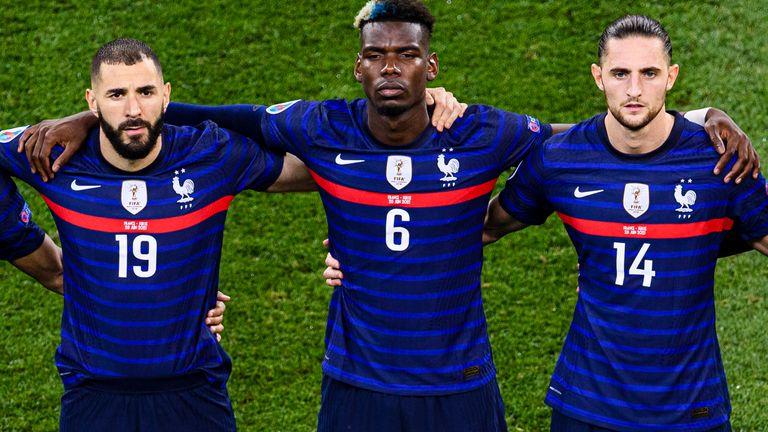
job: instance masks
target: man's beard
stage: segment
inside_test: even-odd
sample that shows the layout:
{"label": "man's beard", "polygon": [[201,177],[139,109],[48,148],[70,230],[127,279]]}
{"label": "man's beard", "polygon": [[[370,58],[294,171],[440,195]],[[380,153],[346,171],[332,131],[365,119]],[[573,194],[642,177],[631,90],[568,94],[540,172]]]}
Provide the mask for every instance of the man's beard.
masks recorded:
{"label": "man's beard", "polygon": [[[141,119],[134,119],[128,120],[120,124],[117,128],[113,128],[103,117],[100,111],[98,113],[99,122],[102,130],[110,142],[115,151],[122,157],[129,160],[139,160],[147,157],[156,146],[158,138],[162,132],[164,121],[164,114],[163,112],[154,124]],[[130,137],[128,143],[121,141],[121,134],[126,128],[141,126],[146,128],[148,132],[146,141],[143,141],[141,136]]]}
{"label": "man's beard", "polygon": [[402,106],[377,106],[376,110],[378,114],[384,117],[398,117],[413,107],[411,106],[400,105]]}
{"label": "man's beard", "polygon": [[635,123],[630,123],[621,112],[621,107],[618,107],[618,109],[614,109],[609,104],[609,109],[616,120],[624,127],[631,131],[636,132],[642,129],[646,126],[657,117],[661,110],[660,108],[654,112],[649,110],[646,116],[642,118],[639,122]]}

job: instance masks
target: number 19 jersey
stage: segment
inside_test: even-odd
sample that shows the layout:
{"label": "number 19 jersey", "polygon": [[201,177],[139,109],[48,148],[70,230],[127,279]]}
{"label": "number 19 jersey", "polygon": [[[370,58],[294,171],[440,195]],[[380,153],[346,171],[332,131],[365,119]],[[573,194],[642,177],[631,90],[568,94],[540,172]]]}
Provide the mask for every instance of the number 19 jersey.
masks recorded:
{"label": "number 19 jersey", "polygon": [[232,362],[204,324],[205,313],[215,304],[225,216],[233,195],[247,188],[264,190],[277,178],[282,168],[282,159],[262,150],[253,142],[239,135],[230,133],[209,122],[197,128],[164,126],[161,151],[156,161],[141,171],[129,173],[112,167],[99,152],[99,130],[94,130],[81,151],[47,184],[31,173],[25,156],[16,152],[16,139],[0,147],[0,167],[30,184],[41,194],[51,211],[60,235],[64,261],[64,308],[61,326],[61,343],[56,354],[56,363],[65,387],[74,386],[88,378],[117,379],[171,377],[202,371],[211,383],[223,386],[228,377]]}

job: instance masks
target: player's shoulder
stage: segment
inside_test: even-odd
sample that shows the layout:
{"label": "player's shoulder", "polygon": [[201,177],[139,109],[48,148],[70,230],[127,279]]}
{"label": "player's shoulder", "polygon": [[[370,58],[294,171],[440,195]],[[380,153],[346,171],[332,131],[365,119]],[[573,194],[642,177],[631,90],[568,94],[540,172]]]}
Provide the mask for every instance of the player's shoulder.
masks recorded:
{"label": "player's shoulder", "polygon": [[166,143],[173,149],[174,153],[180,154],[193,153],[226,147],[234,140],[241,139],[239,134],[221,127],[213,121],[206,120],[194,126],[179,126],[166,124],[164,127],[164,143]]}
{"label": "player's shoulder", "polygon": [[540,146],[538,146],[538,151],[551,154],[572,149],[572,147],[577,146],[581,148],[590,148],[599,145],[601,140],[600,133],[600,122],[604,122],[605,113],[600,113],[590,118],[580,122],[563,132],[551,136]]}
{"label": "player's shoulder", "polygon": [[316,111],[320,112],[327,111],[335,111],[346,112],[350,111],[352,103],[344,99],[312,100],[297,99],[289,101],[282,102],[266,106],[265,111],[267,115],[277,116],[284,113],[292,114]]}
{"label": "player's shoulder", "polygon": [[703,143],[708,145],[710,141],[709,137],[704,127],[687,119],[678,112],[671,112],[675,117],[675,122],[680,124],[681,132],[680,137],[681,141],[689,141],[701,144]]}
{"label": "player's shoulder", "polygon": [[532,115],[518,113],[483,104],[474,104],[468,106],[462,118],[456,120],[461,124],[472,124],[497,130],[501,127],[508,131],[514,131],[521,130],[533,134],[543,133],[549,130],[547,124],[542,124],[538,118]]}

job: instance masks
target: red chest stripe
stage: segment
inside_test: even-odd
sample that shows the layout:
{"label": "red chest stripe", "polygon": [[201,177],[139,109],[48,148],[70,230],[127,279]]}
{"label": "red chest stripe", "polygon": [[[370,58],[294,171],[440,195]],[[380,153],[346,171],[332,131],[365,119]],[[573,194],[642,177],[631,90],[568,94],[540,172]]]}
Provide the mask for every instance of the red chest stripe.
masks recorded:
{"label": "red chest stripe", "polygon": [[625,223],[603,222],[577,218],[558,213],[561,220],[566,224],[584,234],[609,237],[641,238],[656,239],[676,239],[696,237],[712,233],[730,230],[735,222],[729,218],[721,218],[700,222],[669,224]]}
{"label": "red chest stripe", "polygon": [[413,193],[396,191],[392,193],[371,192],[363,190],[351,188],[333,183],[321,177],[315,171],[310,171],[316,183],[325,191],[336,198],[353,203],[364,205],[391,207],[391,206],[417,208],[426,208],[459,204],[481,196],[490,192],[496,184],[496,178],[478,185],[460,189],[454,189],[443,192]]}
{"label": "red chest stripe", "polygon": [[150,219],[108,218],[89,215],[65,208],[57,204],[44,195],[41,195],[44,200],[53,213],[66,222],[79,227],[95,231],[116,233],[121,232],[150,233],[157,234],[178,231],[191,227],[203,221],[216,214],[227,210],[234,196],[226,196],[200,209],[184,215],[166,218]]}

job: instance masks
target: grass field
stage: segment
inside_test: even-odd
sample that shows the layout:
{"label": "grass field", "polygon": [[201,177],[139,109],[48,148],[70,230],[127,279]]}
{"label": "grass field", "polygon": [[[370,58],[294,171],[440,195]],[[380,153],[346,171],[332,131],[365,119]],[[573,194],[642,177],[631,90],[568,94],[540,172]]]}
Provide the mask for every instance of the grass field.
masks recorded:
{"label": "grass field", "polygon": [[[82,110],[90,60],[98,45],[125,35],[145,40],[158,52],[177,101],[210,104],[246,102],[271,103],[294,99],[356,98],[363,95],[351,74],[357,48],[357,35],[350,23],[364,1],[341,0],[312,2],[260,1],[18,1],[2,0],[3,23],[0,27],[0,130]],[[640,2],[449,0],[427,2],[438,19],[432,47],[440,55],[441,69],[436,85],[448,87],[464,102],[489,104],[554,122],[577,122],[603,109],[604,103],[588,74],[602,28],[623,13],[646,13],[663,21],[672,36],[675,60],[682,68],[678,83],[668,98],[668,107],[682,110],[711,105],[726,109],[750,135],[768,165],[768,3],[762,0]],[[312,431],[318,409],[326,309],[331,290],[321,282],[325,220],[319,199],[312,194],[273,196],[248,192],[235,201],[228,220],[221,274],[221,289],[235,297],[227,312],[224,346],[235,361],[229,388],[241,431]],[[542,401],[575,304],[576,257],[560,223],[553,218],[544,226],[513,235],[486,250],[484,294],[491,338],[511,431],[546,431],[550,412]],[[53,363],[61,311],[61,300],[4,263],[0,267],[0,308],[3,312],[0,328],[0,431],[51,431],[57,428],[59,398],[62,388]],[[768,431],[768,412],[764,408],[768,391],[768,336],[768,265],[755,252],[721,261],[717,274],[718,327],[732,399],[734,431]],[[40,199],[25,187],[37,220],[52,236],[56,230]]]}

